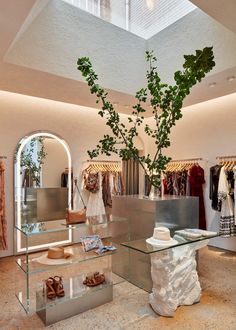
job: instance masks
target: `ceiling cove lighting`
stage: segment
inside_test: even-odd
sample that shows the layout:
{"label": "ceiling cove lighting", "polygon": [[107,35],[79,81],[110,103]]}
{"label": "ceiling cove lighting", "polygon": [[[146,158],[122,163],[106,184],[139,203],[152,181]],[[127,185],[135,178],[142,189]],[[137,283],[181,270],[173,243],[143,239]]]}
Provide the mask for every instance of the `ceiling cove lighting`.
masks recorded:
{"label": "ceiling cove lighting", "polygon": [[209,86],[210,88],[214,88],[216,86],[216,82],[211,82],[213,83],[209,83]]}
{"label": "ceiling cove lighting", "polygon": [[227,77],[227,81],[230,82],[234,81],[236,78],[235,76],[229,76],[231,77]]}

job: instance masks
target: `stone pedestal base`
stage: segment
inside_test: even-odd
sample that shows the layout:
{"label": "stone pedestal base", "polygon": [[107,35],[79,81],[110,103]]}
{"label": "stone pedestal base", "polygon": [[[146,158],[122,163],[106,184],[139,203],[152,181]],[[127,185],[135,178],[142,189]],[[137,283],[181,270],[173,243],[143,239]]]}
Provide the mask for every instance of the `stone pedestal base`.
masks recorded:
{"label": "stone pedestal base", "polygon": [[152,292],[149,296],[149,302],[156,313],[163,316],[174,316],[174,313],[178,306],[183,305],[191,305],[200,301],[201,289],[196,268],[196,259],[195,261],[196,250],[208,244],[209,240],[205,240],[181,246],[151,254],[151,272],[153,284],[153,288]]}

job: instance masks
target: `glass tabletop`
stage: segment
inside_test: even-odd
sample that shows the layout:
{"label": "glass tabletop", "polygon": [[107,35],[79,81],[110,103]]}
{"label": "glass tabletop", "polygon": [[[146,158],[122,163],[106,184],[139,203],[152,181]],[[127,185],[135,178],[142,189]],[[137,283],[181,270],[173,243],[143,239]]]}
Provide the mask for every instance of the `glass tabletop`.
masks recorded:
{"label": "glass tabletop", "polygon": [[219,235],[218,233],[213,233],[210,235],[206,236],[202,236],[198,238],[193,238],[190,240],[185,238],[178,235],[174,235],[173,238],[174,241],[172,241],[171,245],[161,246],[154,246],[147,242],[146,239],[142,239],[125,242],[121,243],[121,245],[134,250],[147,254],[149,254],[169,249],[184,245],[191,244],[209,239],[216,237],[220,236]]}
{"label": "glass tabletop", "polygon": [[43,234],[55,232],[66,231],[70,229],[73,229],[80,228],[85,226],[90,227],[94,227],[104,225],[109,225],[118,222],[127,221],[128,219],[127,218],[114,216],[109,216],[108,218],[100,220],[95,217],[92,218],[94,219],[89,219],[84,223],[75,224],[71,225],[67,225],[65,219],[48,221],[31,223],[27,223],[19,225],[15,225],[15,228],[23,233],[24,235],[29,236],[41,234]]}

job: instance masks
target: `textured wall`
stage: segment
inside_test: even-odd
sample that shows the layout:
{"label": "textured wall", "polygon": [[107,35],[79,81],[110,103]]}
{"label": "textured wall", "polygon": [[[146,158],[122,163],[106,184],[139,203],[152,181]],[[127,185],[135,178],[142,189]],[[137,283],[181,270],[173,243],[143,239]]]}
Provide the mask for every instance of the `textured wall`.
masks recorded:
{"label": "textured wall", "polygon": [[145,70],[144,60],[146,44],[145,40],[139,37],[85,12],[62,1],[57,1],[53,0],[44,8],[24,33],[19,35],[13,46],[5,57],[6,61],[69,78],[83,81],[77,69],[76,63],[79,56],[86,56],[90,57],[99,76],[100,82],[104,87],[132,94],[144,84]]}
{"label": "textured wall", "polygon": [[197,49],[201,49],[206,46],[213,46],[215,57],[216,65],[210,74],[219,72],[236,65],[236,59],[235,55],[236,51],[236,35],[207,15],[198,8],[175,23],[148,40],[148,47],[154,51],[158,59],[158,68],[164,81],[170,82],[173,77],[173,73],[181,68],[183,61],[183,54],[191,54]]}

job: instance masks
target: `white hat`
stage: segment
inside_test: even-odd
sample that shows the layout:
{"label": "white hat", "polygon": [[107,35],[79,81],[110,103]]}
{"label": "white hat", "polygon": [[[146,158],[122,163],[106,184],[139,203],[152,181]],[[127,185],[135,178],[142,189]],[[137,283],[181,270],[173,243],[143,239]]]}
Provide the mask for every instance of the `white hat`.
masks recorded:
{"label": "white hat", "polygon": [[178,244],[178,241],[174,240],[170,235],[170,230],[166,227],[155,227],[154,230],[153,236],[147,239],[146,238],[146,242],[152,245],[157,247],[161,247],[170,246]]}

